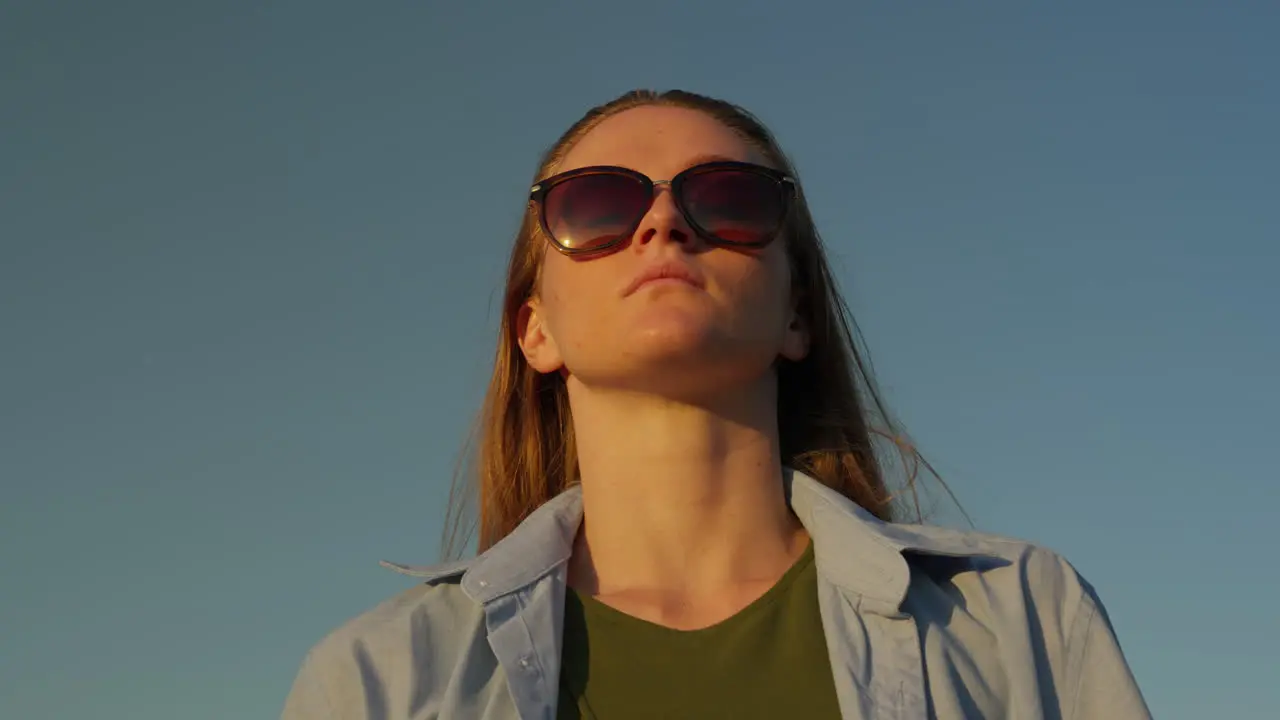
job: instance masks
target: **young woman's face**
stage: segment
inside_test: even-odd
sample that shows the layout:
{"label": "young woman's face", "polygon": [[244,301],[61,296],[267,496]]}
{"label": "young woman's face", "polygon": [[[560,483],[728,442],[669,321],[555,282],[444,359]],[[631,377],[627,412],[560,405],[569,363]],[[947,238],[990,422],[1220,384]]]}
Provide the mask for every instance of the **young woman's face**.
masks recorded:
{"label": "young woman's face", "polygon": [[[722,392],[762,378],[779,355],[797,361],[806,353],[808,338],[795,313],[784,237],[754,251],[709,245],[688,226],[674,202],[668,185],[656,190],[654,202],[631,239],[606,254],[582,258],[566,256],[547,243],[538,294],[526,304],[519,323],[522,350],[533,367],[540,372],[563,372],[584,385],[679,396]],[[556,172],[598,165],[621,166],[639,171],[656,181],[670,179],[683,170],[712,158],[767,164],[762,157],[735,132],[703,112],[657,106],[632,109],[607,118],[572,147]],[[675,268],[694,282],[669,279],[635,286],[637,278],[656,267]]]}

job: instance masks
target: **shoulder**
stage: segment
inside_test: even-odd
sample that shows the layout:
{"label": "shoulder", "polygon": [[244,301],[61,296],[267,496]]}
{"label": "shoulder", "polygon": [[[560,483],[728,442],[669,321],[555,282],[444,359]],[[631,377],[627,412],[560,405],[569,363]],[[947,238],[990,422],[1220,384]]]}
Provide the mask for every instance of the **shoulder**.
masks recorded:
{"label": "shoulder", "polygon": [[1108,618],[1092,586],[1065,557],[1053,550],[1022,540],[985,533],[913,526],[912,531],[933,539],[923,551],[905,553],[913,574],[904,607],[933,632],[980,648],[989,637],[996,640],[991,652],[998,654],[1006,667],[1017,666],[1029,672],[1024,682],[1072,687],[1079,685],[1080,666],[1091,637],[1100,632],[1112,636]]}
{"label": "shoulder", "polygon": [[1029,612],[1054,614],[1067,619],[1082,609],[1089,610],[1097,601],[1093,588],[1068,559],[1054,550],[1025,540],[987,533],[921,525],[898,525],[900,534],[915,539],[904,544],[904,552],[914,569],[936,581],[947,583],[964,596],[979,595],[994,599],[1005,599],[1025,606]]}
{"label": "shoulder", "polygon": [[464,593],[455,577],[422,583],[403,591],[345,622],[322,639],[312,650],[312,655],[320,658],[343,657],[358,652],[358,648],[383,650],[406,642],[415,633],[429,633],[435,643],[450,639],[454,630],[464,628],[470,622],[482,622],[482,608]]}
{"label": "shoulder", "polygon": [[[369,696],[388,698],[427,697],[444,685],[456,671],[461,658],[473,655],[467,651],[477,639],[485,639],[483,607],[466,595],[459,583],[460,574],[447,574],[405,590],[340,625],[311,648],[296,679],[287,704],[285,717],[359,717]],[[289,715],[290,708],[306,708]]]}
{"label": "shoulder", "polygon": [[912,577],[904,608],[916,618],[923,635],[939,641],[938,647],[965,647],[965,657],[976,664],[995,663],[1010,686],[1025,694],[1034,687],[1037,701],[1058,707],[1062,717],[1150,718],[1150,714],[1128,666],[1105,607],[1093,587],[1066,558],[1053,550],[1022,540],[983,533],[916,526],[902,528],[923,538],[920,552],[905,551]]}
{"label": "shoulder", "polygon": [[922,580],[946,585],[947,595],[963,601],[970,595],[981,595],[1006,608],[1030,607],[1058,608],[1069,615],[1091,591],[1070,563],[1054,551],[1026,541],[988,533],[921,524],[886,522],[873,516],[842,495],[799,472],[790,473],[792,506],[813,534],[821,565],[824,559],[832,580],[891,611],[920,590]]}

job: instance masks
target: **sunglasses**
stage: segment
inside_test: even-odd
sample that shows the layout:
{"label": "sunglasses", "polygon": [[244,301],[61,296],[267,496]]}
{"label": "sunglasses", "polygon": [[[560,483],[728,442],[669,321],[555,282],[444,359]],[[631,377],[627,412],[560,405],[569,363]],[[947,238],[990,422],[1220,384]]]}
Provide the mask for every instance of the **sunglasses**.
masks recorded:
{"label": "sunglasses", "polygon": [[795,196],[796,186],[794,179],[774,169],[745,162],[717,161],[692,166],[668,180],[652,180],[643,174],[625,167],[595,166],[573,170],[547,178],[531,188],[530,199],[539,209],[541,228],[561,252],[572,255],[603,252],[631,238],[654,202],[656,186],[669,185],[675,204],[690,227],[708,243],[727,247],[760,248],[772,242],[779,234]]}

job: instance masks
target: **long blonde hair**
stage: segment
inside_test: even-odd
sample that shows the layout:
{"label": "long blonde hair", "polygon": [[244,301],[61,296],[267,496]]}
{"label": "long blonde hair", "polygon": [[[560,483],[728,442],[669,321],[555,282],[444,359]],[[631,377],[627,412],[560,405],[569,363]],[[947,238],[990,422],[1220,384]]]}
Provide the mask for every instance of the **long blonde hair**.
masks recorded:
{"label": "long blonde hair", "polygon": [[[784,235],[802,313],[812,334],[808,355],[801,362],[778,361],[778,422],[784,463],[821,481],[883,520],[895,520],[912,508],[917,519],[920,513],[914,482],[920,466],[931,469],[894,423],[876,388],[857,326],[839,293],[802,192],[793,206]],[[578,481],[576,445],[565,380],[558,374],[538,374],[527,362],[517,346],[516,316],[538,286],[542,255],[546,246],[533,206],[525,210],[510,256],[493,372],[464,468],[455,475],[445,539],[446,554],[457,556],[460,542],[476,528],[467,519],[469,504],[478,500],[478,550],[483,552],[510,532],[534,510]],[[775,167],[794,177],[794,169],[767,128],[747,111],[727,102],[680,90],[663,92],[636,90],[586,112],[542,157],[534,182],[553,174],[571,147],[607,117],[640,106],[672,106],[704,112],[740,134]],[[888,465],[899,461],[905,471],[901,489],[910,490],[911,504],[899,502],[905,494],[891,492],[885,478]]]}

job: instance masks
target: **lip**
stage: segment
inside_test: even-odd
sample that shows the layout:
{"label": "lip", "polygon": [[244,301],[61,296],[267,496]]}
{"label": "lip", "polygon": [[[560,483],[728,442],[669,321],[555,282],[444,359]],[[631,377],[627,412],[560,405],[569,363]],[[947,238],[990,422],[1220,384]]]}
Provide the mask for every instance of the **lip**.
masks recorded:
{"label": "lip", "polygon": [[705,284],[700,275],[692,268],[685,264],[673,261],[667,261],[650,265],[642,270],[626,287],[623,292],[624,297],[633,294],[645,285],[652,282],[673,280],[681,282],[702,290]]}

